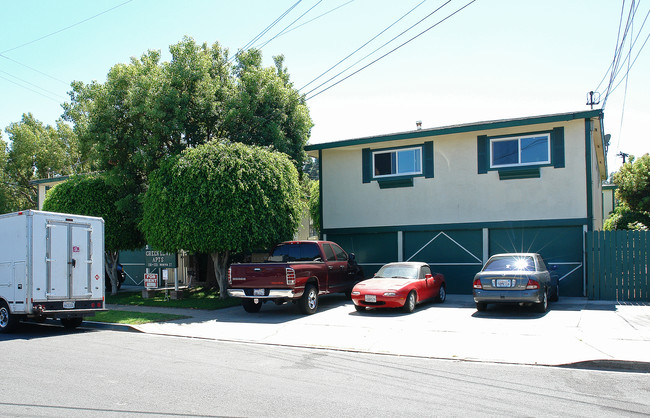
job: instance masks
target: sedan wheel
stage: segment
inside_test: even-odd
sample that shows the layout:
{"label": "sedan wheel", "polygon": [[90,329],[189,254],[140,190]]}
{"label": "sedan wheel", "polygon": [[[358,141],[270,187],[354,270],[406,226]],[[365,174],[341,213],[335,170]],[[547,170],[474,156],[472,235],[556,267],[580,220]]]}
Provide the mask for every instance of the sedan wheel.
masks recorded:
{"label": "sedan wheel", "polygon": [[548,290],[545,290],[545,291],[542,296],[542,301],[535,306],[537,312],[542,313],[546,312],[548,308]]}
{"label": "sedan wheel", "polygon": [[410,313],[415,309],[416,301],[416,295],[415,291],[411,291],[408,295],[405,303],[403,309],[405,312]]}

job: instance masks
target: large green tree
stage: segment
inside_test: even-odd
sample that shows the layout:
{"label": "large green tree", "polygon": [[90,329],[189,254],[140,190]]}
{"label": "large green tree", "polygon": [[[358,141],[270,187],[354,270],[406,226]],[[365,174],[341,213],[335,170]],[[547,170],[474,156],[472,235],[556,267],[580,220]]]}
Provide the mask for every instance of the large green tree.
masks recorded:
{"label": "large green tree", "polygon": [[296,168],[285,154],[259,147],[214,140],[206,144],[184,151],[181,155],[168,158],[150,177],[149,187],[144,198],[142,228],[148,243],[158,249],[172,252],[182,249],[187,251],[211,254],[221,297],[226,297],[226,269],[230,254],[267,246],[292,237],[298,227],[304,207],[303,198]]}
{"label": "large green tree", "polygon": [[293,89],[281,58],[276,58],[276,68],[262,68],[261,53],[254,50],[241,54],[233,61],[229,60],[227,51],[217,43],[197,45],[193,39],[187,37],[170,48],[171,58],[170,62],[161,62],[159,51],[149,51],[128,64],[116,64],[109,72],[105,83],[73,83],[70,102],[64,105],[66,120],[73,122],[84,147],[93,151],[98,157],[101,170],[108,171],[145,190],[148,176],[166,155],[176,155],[186,148],[192,148],[216,138],[225,138],[248,144],[269,145],[289,155],[299,167],[303,159],[303,145],[307,142],[312,124],[304,99]]}
{"label": "large green tree", "polygon": [[104,219],[105,237],[104,235],[105,255],[112,287],[113,295],[118,291],[116,269],[119,250],[125,250],[141,248],[144,244],[142,236],[137,227],[136,221],[131,212],[122,208],[117,204],[131,191],[123,186],[112,183],[110,179],[103,175],[89,175],[87,176],[74,176],[68,180],[55,186],[48,193],[43,206],[44,210],[57,212],[100,217]]}
{"label": "large green tree", "polygon": [[619,205],[605,223],[605,229],[650,229],[650,155],[646,154],[636,160],[632,155],[628,162],[623,165],[613,176],[613,182],[617,185],[616,194]]}
{"label": "large green tree", "polygon": [[21,121],[13,123],[6,129],[9,139],[9,145],[0,140],[2,155],[0,162],[4,184],[11,202],[9,206],[14,209],[28,209],[37,207],[37,187],[29,182],[33,180],[71,174],[86,171],[90,167],[79,146],[77,138],[71,127],[62,121],[58,121],[55,127],[45,125],[36,119],[32,114],[23,114]]}

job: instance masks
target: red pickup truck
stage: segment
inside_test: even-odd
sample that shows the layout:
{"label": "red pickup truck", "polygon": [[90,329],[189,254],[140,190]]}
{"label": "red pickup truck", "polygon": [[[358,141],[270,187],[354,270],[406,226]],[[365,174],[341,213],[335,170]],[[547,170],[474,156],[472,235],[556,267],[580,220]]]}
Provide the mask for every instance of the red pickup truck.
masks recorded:
{"label": "red pickup truck", "polygon": [[319,295],[340,292],[349,295],[355,284],[364,279],[362,268],[355,262],[354,254],[348,254],[337,244],[327,241],[289,241],[278,244],[272,251],[266,262],[258,263],[232,264],[228,270],[229,296],[242,298],[242,305],[247,312],[258,312],[264,302],[271,300],[278,304],[282,304],[291,301],[298,304],[301,312],[305,314],[312,314],[317,311]]}

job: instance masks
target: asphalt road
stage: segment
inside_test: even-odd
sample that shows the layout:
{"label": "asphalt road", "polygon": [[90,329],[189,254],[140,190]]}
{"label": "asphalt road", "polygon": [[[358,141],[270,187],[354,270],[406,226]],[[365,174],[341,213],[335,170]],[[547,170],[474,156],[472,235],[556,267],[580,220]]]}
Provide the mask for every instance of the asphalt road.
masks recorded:
{"label": "asphalt road", "polygon": [[3,378],[0,394],[0,410],[2,416],[121,416],[337,416],[341,417],[380,416],[646,416],[650,414],[650,374],[467,362],[262,345],[122,332],[82,329],[69,332],[58,326],[25,324],[16,334],[0,335],[0,368]]}

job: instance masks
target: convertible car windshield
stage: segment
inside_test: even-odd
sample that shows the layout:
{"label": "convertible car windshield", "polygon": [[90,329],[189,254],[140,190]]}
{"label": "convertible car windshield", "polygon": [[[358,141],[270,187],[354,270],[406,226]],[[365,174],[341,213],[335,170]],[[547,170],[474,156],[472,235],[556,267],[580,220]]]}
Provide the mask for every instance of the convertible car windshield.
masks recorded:
{"label": "convertible car windshield", "polygon": [[533,257],[527,256],[505,256],[503,257],[493,257],[488,264],[484,267],[483,271],[535,271],[535,265]]}
{"label": "convertible car windshield", "polygon": [[386,265],[380,269],[375,276],[379,278],[397,278],[414,279],[418,278],[418,267],[399,265]]}

